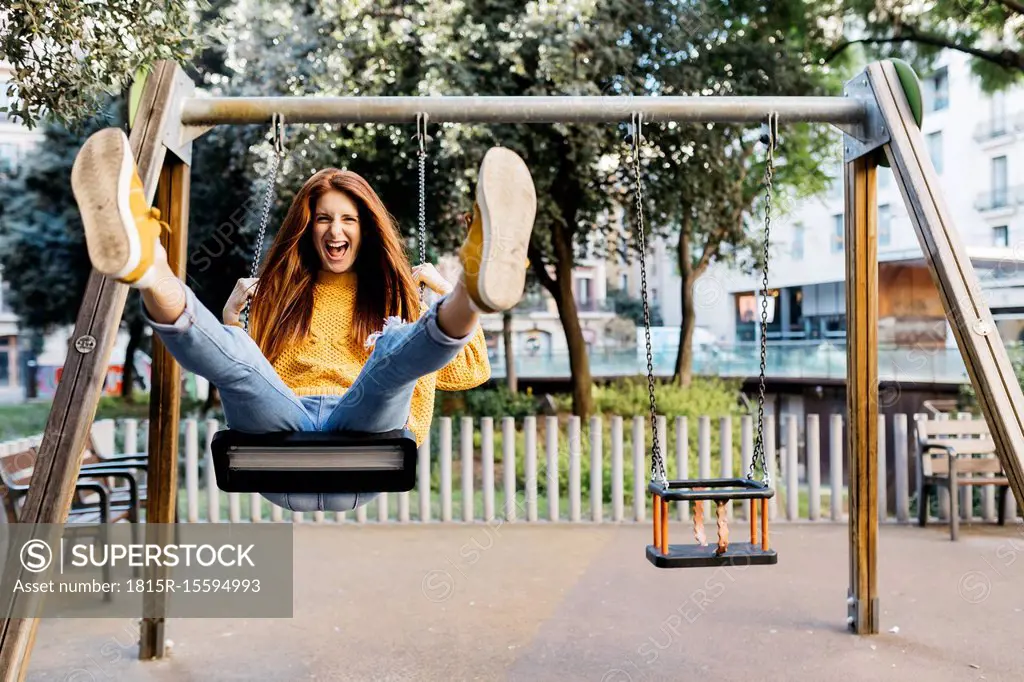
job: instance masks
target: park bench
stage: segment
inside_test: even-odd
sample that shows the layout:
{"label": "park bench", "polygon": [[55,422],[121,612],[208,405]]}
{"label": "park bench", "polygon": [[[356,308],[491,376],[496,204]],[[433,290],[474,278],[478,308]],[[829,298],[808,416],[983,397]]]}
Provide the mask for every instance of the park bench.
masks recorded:
{"label": "park bench", "polygon": [[[136,496],[140,512],[146,509],[148,497],[147,482],[147,453],[143,452],[108,454],[100,444],[101,440],[96,438],[95,433],[91,431],[88,446],[83,454],[82,465],[91,465],[122,466],[136,469]],[[130,493],[129,486],[125,481],[116,479],[109,482],[109,491],[112,504],[124,503],[128,500]]]}
{"label": "park bench", "polygon": [[[145,470],[147,462],[138,460],[104,461],[87,450],[84,457],[68,517],[68,523],[111,523],[120,521],[139,522],[142,505],[140,499],[138,481],[139,474]],[[16,523],[20,521],[21,511],[28,491],[38,451],[33,447],[0,456],[0,491],[7,523]]]}
{"label": "park bench", "polygon": [[915,427],[919,461],[918,476],[919,526],[927,525],[930,497],[938,485],[949,489],[950,505],[950,540],[957,541],[959,530],[959,485],[998,485],[998,524],[1004,526],[1009,482],[996,455],[996,448],[987,423],[982,419],[934,419],[918,418]]}

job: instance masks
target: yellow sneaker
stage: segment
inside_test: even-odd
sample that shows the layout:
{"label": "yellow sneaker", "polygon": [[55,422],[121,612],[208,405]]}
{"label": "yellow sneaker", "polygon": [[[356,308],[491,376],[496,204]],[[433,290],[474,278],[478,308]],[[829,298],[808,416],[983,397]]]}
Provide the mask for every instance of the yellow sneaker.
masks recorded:
{"label": "yellow sneaker", "polygon": [[497,312],[512,308],[520,301],[525,287],[527,252],[536,212],[536,194],[530,171],[520,156],[507,148],[493,147],[486,153],[479,169],[473,216],[467,237],[459,253],[463,268],[462,280],[475,306],[482,312]]}
{"label": "yellow sneaker", "polygon": [[157,258],[166,259],[166,254],[159,242],[161,231],[169,227],[160,220],[159,210],[148,206],[142,182],[138,174],[127,136],[118,128],[108,128],[91,135],[75,158],[72,171],[72,189],[82,217],[89,257],[94,268],[105,275],[137,288],[143,288],[152,284],[150,274],[155,272],[153,265]]}

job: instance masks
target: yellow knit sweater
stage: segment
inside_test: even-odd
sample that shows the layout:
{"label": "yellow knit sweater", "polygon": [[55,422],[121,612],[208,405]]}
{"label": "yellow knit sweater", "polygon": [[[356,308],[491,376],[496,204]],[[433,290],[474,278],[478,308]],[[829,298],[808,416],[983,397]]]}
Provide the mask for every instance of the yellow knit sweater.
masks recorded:
{"label": "yellow knit sweater", "polygon": [[[324,395],[342,395],[350,388],[372,352],[364,347],[364,339],[355,339],[349,332],[352,325],[356,293],[356,277],[354,273],[335,274],[322,272],[314,289],[314,305],[309,334],[300,342],[287,348],[272,365],[285,383],[299,396]],[[480,385],[490,378],[490,369],[483,329],[479,327],[471,340],[450,363],[437,372],[420,377],[414,389],[408,427],[415,435],[418,444],[423,442],[431,424],[435,390],[467,390]]]}

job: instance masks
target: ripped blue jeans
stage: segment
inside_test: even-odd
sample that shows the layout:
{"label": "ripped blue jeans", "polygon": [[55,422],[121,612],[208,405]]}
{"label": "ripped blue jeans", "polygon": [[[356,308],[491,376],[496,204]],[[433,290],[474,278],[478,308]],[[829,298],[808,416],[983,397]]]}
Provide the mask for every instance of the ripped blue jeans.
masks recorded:
{"label": "ripped blue jeans", "polygon": [[[204,377],[219,389],[228,428],[244,432],[259,433],[282,431],[342,431],[381,432],[404,428],[409,416],[414,387],[419,378],[441,369],[456,357],[473,335],[458,339],[445,335],[437,324],[438,301],[415,322],[407,324],[388,323],[356,380],[343,396],[298,396],[286,386],[254,341],[239,327],[223,325],[186,287],[186,309],[173,324],[156,324],[143,309],[146,320],[182,368]],[[378,494],[265,493],[264,497],[274,504],[296,511],[349,511],[374,499]]]}

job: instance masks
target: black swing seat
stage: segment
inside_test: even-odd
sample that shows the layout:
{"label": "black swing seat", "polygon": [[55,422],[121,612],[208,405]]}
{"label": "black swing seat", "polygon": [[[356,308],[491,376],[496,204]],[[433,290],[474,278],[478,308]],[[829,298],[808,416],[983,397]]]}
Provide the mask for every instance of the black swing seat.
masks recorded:
{"label": "black swing seat", "polygon": [[[778,556],[774,549],[763,550],[761,545],[748,542],[730,542],[724,554],[716,555],[717,544],[710,543],[706,546],[695,544],[668,544],[668,553],[663,553],[653,544],[646,546],[646,558],[657,568],[688,568],[730,566],[771,565],[777,564]],[[662,483],[653,481],[648,484],[648,491],[668,501],[681,501],[685,502],[702,500],[719,501],[729,501],[742,499],[755,500],[771,499],[774,495],[774,490],[759,481],[744,478],[675,480]],[[716,523],[714,511],[707,523],[711,527]]]}
{"label": "black swing seat", "polygon": [[728,551],[721,555],[715,555],[715,545],[702,546],[697,544],[669,544],[667,554],[662,554],[658,548],[648,544],[646,551],[647,560],[658,568],[691,568],[729,566],[772,565],[777,564],[779,558],[773,549],[762,550],[760,546],[745,542],[729,544]]}
{"label": "black swing seat", "polygon": [[381,433],[335,432],[281,432],[253,434],[230,430],[216,432],[211,447],[218,488],[226,492],[318,493],[403,492],[412,490],[416,485],[417,447],[414,435],[410,430],[397,430]]}

